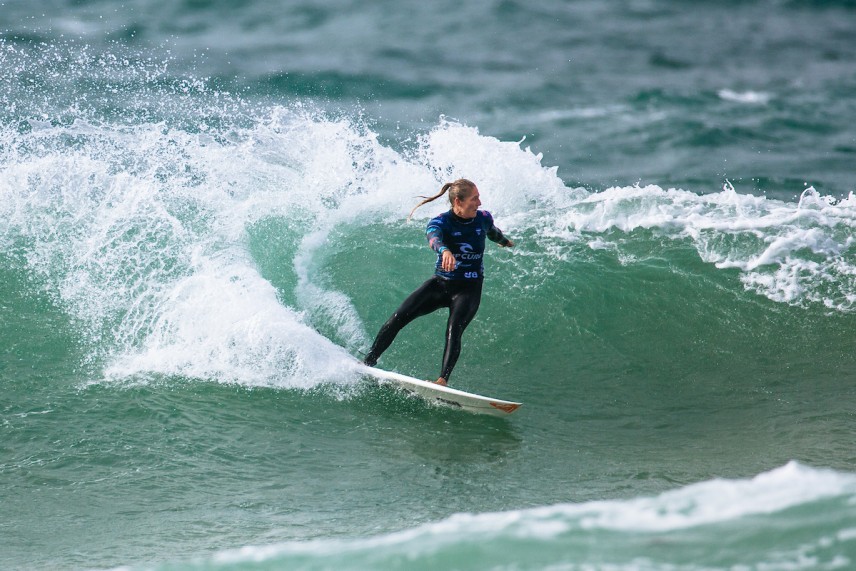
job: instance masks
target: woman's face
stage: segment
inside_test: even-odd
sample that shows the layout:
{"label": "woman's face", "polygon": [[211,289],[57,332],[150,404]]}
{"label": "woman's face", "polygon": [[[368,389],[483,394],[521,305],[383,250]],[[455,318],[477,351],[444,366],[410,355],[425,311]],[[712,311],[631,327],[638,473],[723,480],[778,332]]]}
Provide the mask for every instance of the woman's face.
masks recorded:
{"label": "woman's face", "polygon": [[474,187],[471,193],[465,199],[455,199],[455,203],[453,209],[454,213],[459,217],[467,219],[474,218],[478,209],[481,204],[478,188]]}

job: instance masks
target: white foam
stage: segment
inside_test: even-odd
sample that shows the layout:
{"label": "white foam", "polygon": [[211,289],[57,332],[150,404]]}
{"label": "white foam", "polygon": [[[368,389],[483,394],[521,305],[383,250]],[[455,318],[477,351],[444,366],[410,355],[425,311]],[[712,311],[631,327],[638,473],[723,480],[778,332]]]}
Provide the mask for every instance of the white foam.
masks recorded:
{"label": "white foam", "polygon": [[[325,117],[298,106],[271,109],[244,127],[205,128],[199,134],[170,128],[163,124],[97,125],[82,118],[66,124],[34,123],[28,134],[3,130],[5,175],[0,187],[0,208],[5,218],[4,240],[25,240],[28,264],[65,309],[80,322],[92,347],[89,362],[103,363],[107,379],[119,380],[159,373],[257,385],[308,387],[319,383],[355,380],[353,361],[337,343],[352,351],[368,342],[358,312],[346,295],[331,288],[322,268],[331,251],[330,235],[338,226],[386,220],[402,224],[418,194],[434,194],[442,181],[463,176],[480,181],[490,205],[511,218],[527,209],[534,195],[546,202],[559,199],[564,188],[554,171],[540,166],[540,157],[518,146],[479,135],[477,130],[445,121],[425,136],[414,149],[402,155],[378,143],[376,135],[359,123]],[[299,236],[293,263],[297,278],[293,308],[282,303],[280,294],[260,273],[249,251],[248,228],[270,217],[282,221],[283,230]],[[314,322],[333,329],[336,343],[315,331]],[[70,151],[65,140],[82,141]]]}
{"label": "white foam", "polygon": [[[554,223],[546,222],[538,232],[543,236],[570,240],[574,235],[615,231],[630,233],[641,229],[650,230],[667,239],[688,240],[695,246],[702,260],[722,269],[738,269],[741,280],[747,288],[776,301],[800,304],[817,303],[842,311],[853,311],[856,292],[856,264],[853,234],[856,229],[856,200],[851,196],[841,201],[822,195],[810,187],[804,191],[798,204],[737,193],[729,183],[720,193],[700,195],[679,189],[663,189],[655,185],[610,188],[602,192],[591,193],[558,213]],[[592,240],[593,248],[604,249],[608,247],[604,239]]]}
{"label": "white foam", "polygon": [[766,104],[772,99],[771,95],[765,92],[747,91],[740,92],[729,89],[721,89],[718,93],[719,97],[725,100],[732,101],[740,103],[761,105]]}
{"label": "white foam", "polygon": [[[491,541],[534,540],[543,546],[545,542],[562,541],[571,534],[580,541],[584,532],[602,530],[633,535],[656,534],[738,521],[744,518],[774,516],[786,510],[833,498],[856,498],[856,475],[812,468],[792,462],[784,466],[748,479],[730,480],[716,479],[691,485],[648,498],[591,502],[580,504],[565,504],[502,512],[475,514],[456,514],[444,520],[389,534],[351,540],[320,540],[264,546],[249,546],[219,553],[212,560],[219,564],[232,564],[248,561],[258,562],[296,555],[347,557],[360,557],[367,553],[393,558],[400,554],[416,561],[422,556],[467,544],[484,545]],[[837,541],[850,541],[854,536],[853,528],[845,527],[838,531]],[[798,559],[807,546],[797,549],[791,545],[783,545],[788,549],[794,548],[793,556]],[[714,545],[717,536],[702,535],[702,540]]]}
{"label": "white foam", "polygon": [[[344,195],[353,192],[354,149],[342,132],[365,145],[356,130],[335,122],[316,121],[282,111],[247,132],[237,133],[233,144],[213,144],[209,137],[165,129],[159,125],[94,129],[84,122],[64,127],[42,126],[20,146],[39,140],[45,150],[37,155],[24,154],[5,160],[9,174],[0,190],[8,223],[6,237],[16,235],[30,243],[27,255],[30,267],[42,276],[64,307],[83,324],[94,347],[92,361],[105,355],[107,378],[124,378],[143,373],[174,374],[242,383],[305,386],[353,377],[352,360],[338,347],[312,329],[300,308],[282,305],[273,286],[261,277],[248,251],[246,228],[267,216],[296,216],[310,225]],[[92,137],[83,152],[69,152],[62,144],[62,138],[85,135]]]}
{"label": "white foam", "polygon": [[[557,174],[557,167],[545,167],[541,165],[542,155],[533,153],[529,148],[521,148],[521,142],[505,142],[479,133],[478,129],[442,120],[439,126],[420,139],[420,144],[417,158],[435,173],[437,180],[451,180],[459,178],[467,178],[476,182],[483,197],[484,207],[497,216],[522,220],[534,211],[568,207],[571,199],[584,195],[583,190],[573,191],[565,186]],[[430,210],[417,211],[424,217],[429,217]]]}
{"label": "white foam", "polygon": [[[842,495],[852,496],[856,491],[856,479],[853,475],[806,467],[794,461],[784,466],[747,480],[731,480],[717,479],[692,485],[651,498],[642,498],[624,502],[599,502],[591,505],[588,513],[582,512],[580,522],[582,527],[633,531],[667,531],[735,520],[749,516],[775,513],[800,505]],[[571,508],[574,513],[579,508]]]}
{"label": "white foam", "polygon": [[218,258],[201,258],[192,274],[174,283],[153,314],[153,322],[140,347],[131,347],[116,357],[106,372],[108,378],[123,379],[144,372],[155,372],[250,385],[271,385],[308,388],[322,382],[346,382],[356,367],[344,351],[316,332],[302,320],[300,313],[279,303],[276,290],[253,269],[251,264],[239,260],[227,261]]}

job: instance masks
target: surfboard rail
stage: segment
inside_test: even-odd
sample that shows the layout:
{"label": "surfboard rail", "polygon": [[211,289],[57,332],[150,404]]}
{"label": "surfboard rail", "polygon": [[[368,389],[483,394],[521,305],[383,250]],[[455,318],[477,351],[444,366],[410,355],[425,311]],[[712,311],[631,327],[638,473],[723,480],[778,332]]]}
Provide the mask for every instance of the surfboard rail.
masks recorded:
{"label": "surfboard rail", "polygon": [[523,403],[493,398],[468,392],[394,372],[363,365],[362,370],[368,375],[380,380],[393,382],[403,388],[416,394],[429,402],[460,409],[473,413],[504,417],[516,411]]}

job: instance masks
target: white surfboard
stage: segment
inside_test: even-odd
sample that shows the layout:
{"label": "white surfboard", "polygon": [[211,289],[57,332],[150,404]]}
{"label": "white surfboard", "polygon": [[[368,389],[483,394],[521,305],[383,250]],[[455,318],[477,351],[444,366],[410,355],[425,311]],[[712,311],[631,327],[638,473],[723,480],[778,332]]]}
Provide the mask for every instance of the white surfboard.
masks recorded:
{"label": "white surfboard", "polygon": [[378,379],[393,382],[405,389],[416,394],[430,402],[464,410],[468,412],[498,416],[505,416],[514,412],[522,403],[502,400],[471,393],[440,385],[435,383],[414,378],[398,373],[387,371],[373,367],[363,366],[363,370],[369,375]]}

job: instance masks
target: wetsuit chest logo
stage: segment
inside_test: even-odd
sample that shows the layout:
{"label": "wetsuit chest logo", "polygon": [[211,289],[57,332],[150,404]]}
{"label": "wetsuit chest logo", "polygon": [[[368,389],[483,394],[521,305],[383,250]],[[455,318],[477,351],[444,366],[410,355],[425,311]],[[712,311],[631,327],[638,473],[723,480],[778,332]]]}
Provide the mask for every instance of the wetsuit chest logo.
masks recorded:
{"label": "wetsuit chest logo", "polygon": [[468,243],[460,243],[459,246],[460,253],[456,257],[461,260],[478,260],[482,258],[482,253],[474,253],[473,251],[474,249],[472,245]]}

